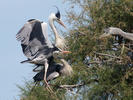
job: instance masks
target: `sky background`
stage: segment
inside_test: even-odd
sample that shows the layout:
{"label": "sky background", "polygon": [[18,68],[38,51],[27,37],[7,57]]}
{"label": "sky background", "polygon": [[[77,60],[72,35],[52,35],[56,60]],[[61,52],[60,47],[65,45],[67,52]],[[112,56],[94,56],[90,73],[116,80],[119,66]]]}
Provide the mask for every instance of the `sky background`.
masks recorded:
{"label": "sky background", "polygon": [[[27,58],[23,55],[20,44],[16,39],[15,37],[16,34],[26,21],[32,18],[39,19],[46,22],[48,21],[48,17],[51,12],[56,12],[56,9],[52,6],[54,5],[58,6],[61,12],[61,15],[65,15],[65,9],[67,8],[67,4],[63,4],[63,0],[62,1],[60,0],[0,0],[0,100],[19,100],[19,96],[20,92],[16,85],[24,86],[25,80],[32,80],[32,78],[34,74],[32,71],[33,67],[29,64],[21,64],[19,63]],[[62,21],[64,18],[64,16],[62,16]],[[49,30],[51,30],[50,27]]]}

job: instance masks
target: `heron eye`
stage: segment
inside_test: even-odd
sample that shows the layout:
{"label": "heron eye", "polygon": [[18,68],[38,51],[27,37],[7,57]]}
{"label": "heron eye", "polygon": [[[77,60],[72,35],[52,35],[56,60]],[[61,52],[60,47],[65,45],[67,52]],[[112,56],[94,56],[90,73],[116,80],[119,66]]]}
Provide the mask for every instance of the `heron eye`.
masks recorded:
{"label": "heron eye", "polygon": [[61,19],[57,18],[58,21]]}

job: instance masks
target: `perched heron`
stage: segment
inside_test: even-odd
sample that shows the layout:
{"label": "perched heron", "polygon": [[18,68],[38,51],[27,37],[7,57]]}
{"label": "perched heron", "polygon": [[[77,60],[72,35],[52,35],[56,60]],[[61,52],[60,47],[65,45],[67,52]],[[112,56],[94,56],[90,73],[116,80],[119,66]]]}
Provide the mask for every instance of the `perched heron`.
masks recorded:
{"label": "perched heron", "polygon": [[133,41],[133,33],[128,33],[123,31],[119,28],[114,27],[110,27],[106,29],[103,30],[106,32],[99,37],[102,38],[107,37],[111,35],[116,35],[121,36],[126,39],[131,40]]}
{"label": "perched heron", "polygon": [[[73,73],[72,67],[68,64],[68,62],[63,59],[60,59],[60,60],[62,64],[54,62],[55,61],[51,62],[50,62],[46,77],[46,80],[49,81],[54,79],[58,77],[60,76],[58,75],[69,76]],[[38,82],[43,80],[44,74],[45,73],[43,68],[42,71],[41,69],[39,73],[38,73],[33,77],[34,81],[34,82]]]}
{"label": "perched heron", "polygon": [[48,40],[47,29],[47,24],[44,22],[34,19],[28,20],[20,30],[17,34],[16,37],[18,41],[21,41],[21,44],[24,55],[29,59],[27,60],[22,62],[22,63],[26,62],[36,64],[44,64],[45,68],[44,78],[43,78],[46,84],[48,85],[47,80],[46,82],[46,77],[48,66],[49,66],[48,61],[51,56],[53,56],[54,53],[63,53],[61,54],[67,53],[71,53],[68,51],[63,51],[63,49],[65,45],[64,39],[59,35],[54,25],[54,21],[59,22],[57,23],[61,24],[64,28],[65,26],[61,20],[60,18],[60,14],[59,9],[57,13],[51,13],[49,17],[49,23],[54,33],[55,37],[55,44],[53,44]]}

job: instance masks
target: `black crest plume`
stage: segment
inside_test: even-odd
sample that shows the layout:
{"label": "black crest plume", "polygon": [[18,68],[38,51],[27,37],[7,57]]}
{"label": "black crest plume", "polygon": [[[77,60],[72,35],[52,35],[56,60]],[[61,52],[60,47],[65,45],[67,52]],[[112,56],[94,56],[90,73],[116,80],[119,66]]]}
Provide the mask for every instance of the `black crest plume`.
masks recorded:
{"label": "black crest plume", "polygon": [[57,6],[53,6],[57,8],[57,10],[56,17],[60,19],[61,15],[60,16],[60,12]]}

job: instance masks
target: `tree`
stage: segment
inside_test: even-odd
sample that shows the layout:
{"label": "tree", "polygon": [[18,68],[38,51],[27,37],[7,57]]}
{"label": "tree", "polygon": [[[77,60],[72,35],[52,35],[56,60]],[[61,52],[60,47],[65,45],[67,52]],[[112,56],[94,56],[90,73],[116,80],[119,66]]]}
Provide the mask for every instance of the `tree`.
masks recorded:
{"label": "tree", "polygon": [[[64,99],[68,100],[70,99],[75,100],[79,99],[88,100],[88,97],[90,100],[94,99],[95,100],[118,99],[129,100],[133,99],[133,48],[132,41],[127,40],[120,38],[122,37],[114,36],[104,39],[99,39],[99,36],[104,33],[104,28],[112,26],[114,27],[118,27],[125,31],[133,33],[133,0],[68,0],[64,2],[71,4],[69,10],[67,10],[66,15],[67,20],[70,25],[70,33],[69,37],[65,37],[68,41],[69,48],[72,53],[66,57],[71,64],[74,71],[73,76],[69,77],[61,77],[51,82],[55,86],[51,86],[55,92],[55,95],[51,95],[44,87],[39,84],[35,87],[33,91],[31,91],[32,83],[27,83],[26,88],[21,88],[23,91],[22,96],[23,100],[40,100],[49,99],[53,100],[57,99],[64,100]],[[76,10],[78,6],[79,11]]]}

